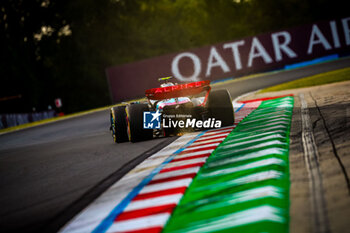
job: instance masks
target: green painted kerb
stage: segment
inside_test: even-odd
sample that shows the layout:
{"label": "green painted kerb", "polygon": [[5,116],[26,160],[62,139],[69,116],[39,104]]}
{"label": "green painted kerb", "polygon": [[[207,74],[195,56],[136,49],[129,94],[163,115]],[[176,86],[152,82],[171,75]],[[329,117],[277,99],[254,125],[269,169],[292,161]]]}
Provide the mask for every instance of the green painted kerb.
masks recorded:
{"label": "green painted kerb", "polygon": [[207,160],[206,164],[202,167],[176,208],[162,232],[277,232],[288,232],[289,226],[289,162],[288,158],[289,152],[289,136],[294,100],[292,96],[265,101],[241,122],[218,147]]}

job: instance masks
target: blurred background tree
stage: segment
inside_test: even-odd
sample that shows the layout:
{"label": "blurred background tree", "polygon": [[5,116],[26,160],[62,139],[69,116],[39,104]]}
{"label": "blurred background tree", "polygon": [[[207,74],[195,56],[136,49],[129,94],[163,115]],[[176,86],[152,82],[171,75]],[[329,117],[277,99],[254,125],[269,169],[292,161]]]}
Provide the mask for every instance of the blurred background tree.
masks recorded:
{"label": "blurred background tree", "polygon": [[55,98],[60,97],[63,101],[65,112],[73,112],[111,104],[105,73],[107,67],[131,62],[156,56],[211,44],[282,29],[316,21],[348,16],[346,1],[336,0],[331,1],[319,0],[150,0],[2,0],[0,4],[0,55],[1,59],[0,68],[1,81],[0,86],[0,112],[30,112],[34,106],[37,110],[43,110],[54,103]]}

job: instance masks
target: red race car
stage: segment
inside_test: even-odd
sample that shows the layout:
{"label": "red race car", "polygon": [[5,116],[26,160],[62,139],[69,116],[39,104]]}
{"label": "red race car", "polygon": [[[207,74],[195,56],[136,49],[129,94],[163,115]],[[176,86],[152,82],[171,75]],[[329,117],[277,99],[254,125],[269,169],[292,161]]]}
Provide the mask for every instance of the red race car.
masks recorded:
{"label": "red race car", "polygon": [[111,125],[110,127],[114,141],[118,143],[127,141],[136,142],[164,136],[178,135],[187,131],[202,130],[233,125],[234,121],[234,112],[230,95],[227,89],[211,91],[210,81],[203,81],[181,84],[177,84],[170,81],[171,77],[159,78],[162,83],[159,88],[150,89],[145,91],[147,102],[142,103],[136,102],[121,106],[114,107],[110,109],[110,119]]}

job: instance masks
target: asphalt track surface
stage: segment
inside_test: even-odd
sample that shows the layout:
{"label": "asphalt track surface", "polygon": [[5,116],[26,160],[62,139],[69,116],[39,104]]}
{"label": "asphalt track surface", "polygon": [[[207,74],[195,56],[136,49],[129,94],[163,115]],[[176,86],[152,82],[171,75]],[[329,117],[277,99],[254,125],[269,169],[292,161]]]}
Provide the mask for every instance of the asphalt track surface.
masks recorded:
{"label": "asphalt track surface", "polygon": [[[136,143],[113,144],[109,129],[109,111],[100,111],[86,115],[6,134],[0,136],[0,232],[24,231],[28,232],[49,231],[55,231],[86,205],[101,192],[148,156],[173,141],[176,138],[165,138]],[[233,98],[242,94],[273,85],[320,73],[350,66],[350,58],[339,60],[292,70],[271,73],[252,79],[244,79],[215,87],[213,89],[227,88]]]}

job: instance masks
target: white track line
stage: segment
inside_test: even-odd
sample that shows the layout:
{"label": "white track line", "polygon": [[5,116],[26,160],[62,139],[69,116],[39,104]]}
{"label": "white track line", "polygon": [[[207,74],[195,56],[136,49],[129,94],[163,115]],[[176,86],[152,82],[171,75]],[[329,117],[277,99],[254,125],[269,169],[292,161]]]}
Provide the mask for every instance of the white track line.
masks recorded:
{"label": "white track line", "polygon": [[183,195],[182,193],[180,194],[175,194],[163,196],[141,200],[133,201],[125,208],[124,212],[142,209],[158,206],[170,204],[177,204]]}
{"label": "white track line", "polygon": [[205,162],[207,158],[205,157],[200,157],[202,158],[197,158],[185,160],[182,160],[173,162],[173,161],[167,164],[164,168],[174,168],[185,165],[195,164],[203,162]]}
{"label": "white track line", "polygon": [[219,145],[221,143],[210,143],[212,144],[208,144],[197,146],[192,146],[192,145],[183,150],[185,151],[192,150],[201,149],[209,147],[214,147],[215,145],[215,147]]}
{"label": "white track line", "polygon": [[138,218],[127,220],[115,222],[108,230],[107,233],[125,232],[138,230],[145,229],[153,227],[158,227],[163,226],[170,216],[171,215],[167,213],[163,213],[161,214],[153,215],[145,217]]}
{"label": "white track line", "polygon": [[200,167],[198,165],[197,167],[193,167],[180,170],[170,171],[172,172],[161,173],[157,174],[152,180],[157,180],[166,178],[175,177],[177,176],[190,174],[197,173],[199,171]]}
{"label": "white track line", "polygon": [[144,194],[153,192],[165,190],[174,188],[185,187],[190,186],[188,185],[192,182],[192,178],[184,178],[186,179],[174,180],[176,181],[171,181],[164,183],[155,184],[151,185],[146,185],[140,192],[140,194]]}

